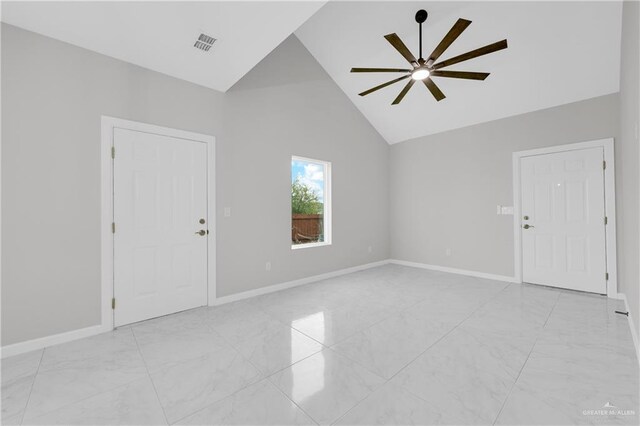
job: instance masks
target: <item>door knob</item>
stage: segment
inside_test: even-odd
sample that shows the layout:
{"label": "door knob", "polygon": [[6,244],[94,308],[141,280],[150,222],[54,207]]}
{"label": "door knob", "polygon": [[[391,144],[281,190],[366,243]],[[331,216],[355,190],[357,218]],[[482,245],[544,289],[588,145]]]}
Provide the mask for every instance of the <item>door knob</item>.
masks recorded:
{"label": "door knob", "polygon": [[205,230],[201,230],[194,233],[201,236],[202,236],[206,235],[206,231]]}
{"label": "door knob", "polygon": [[534,228],[534,226],[532,225],[526,224],[522,227],[525,229]]}

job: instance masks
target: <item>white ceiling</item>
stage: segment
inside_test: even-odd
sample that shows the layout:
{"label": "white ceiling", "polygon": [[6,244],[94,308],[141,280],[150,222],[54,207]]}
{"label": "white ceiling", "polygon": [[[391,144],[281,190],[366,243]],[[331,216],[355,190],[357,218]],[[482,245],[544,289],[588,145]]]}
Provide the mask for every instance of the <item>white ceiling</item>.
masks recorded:
{"label": "white ceiling", "polygon": [[[226,91],[322,6],[325,1],[283,2],[64,2],[8,2],[2,1],[2,21],[32,31],[203,86],[222,91]],[[218,39],[210,51],[206,53],[196,49],[192,46],[201,32]]]}
{"label": "white ceiling", "polygon": [[[619,91],[621,3],[617,1],[599,2],[376,2],[309,1],[199,2],[6,2],[2,1],[2,21],[150,69],[225,92],[294,31],[297,36],[385,139],[392,143]],[[448,98],[438,103],[422,84],[415,84],[399,106],[389,105],[405,84],[398,83],[361,98],[357,93],[393,78],[394,74],[350,74],[350,67],[407,67],[407,63],[382,36],[395,31],[417,56],[418,28],[413,16],[419,8],[428,9],[429,17],[424,26],[424,56],[428,55],[459,17],[474,21],[439,59],[445,59],[505,38],[510,42],[508,49],[455,65],[447,69],[492,72],[485,81],[433,78]],[[201,31],[219,40],[206,54],[191,46]]]}
{"label": "white ceiling", "polygon": [[[619,91],[621,2],[331,2],[326,5],[295,32],[297,36],[385,139],[391,144],[413,138],[611,93]],[[405,83],[397,83],[364,97],[357,96],[359,92],[394,78],[396,74],[349,74],[350,67],[405,67],[409,65],[382,36],[395,31],[416,56],[418,48],[418,27],[414,19],[415,11],[424,7],[430,14],[423,28],[423,56],[427,56],[460,16],[473,22],[442,56],[440,60],[507,38],[509,45],[508,49],[452,66],[448,70],[492,72],[485,81],[433,78],[447,98],[438,103],[423,85],[415,84],[399,106],[390,105]]]}

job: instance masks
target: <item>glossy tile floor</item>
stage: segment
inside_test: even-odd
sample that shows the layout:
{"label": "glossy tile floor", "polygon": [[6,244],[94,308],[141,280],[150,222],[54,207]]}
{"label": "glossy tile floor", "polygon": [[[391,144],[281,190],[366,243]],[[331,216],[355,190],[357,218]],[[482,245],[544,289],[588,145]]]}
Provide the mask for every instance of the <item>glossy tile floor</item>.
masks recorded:
{"label": "glossy tile floor", "polygon": [[638,424],[638,365],[626,317],[614,313],[621,303],[602,297],[535,286],[512,284],[392,265],[388,265],[215,308],[202,308],[137,324],[109,333],[2,360],[2,419],[4,424],[403,424]]}

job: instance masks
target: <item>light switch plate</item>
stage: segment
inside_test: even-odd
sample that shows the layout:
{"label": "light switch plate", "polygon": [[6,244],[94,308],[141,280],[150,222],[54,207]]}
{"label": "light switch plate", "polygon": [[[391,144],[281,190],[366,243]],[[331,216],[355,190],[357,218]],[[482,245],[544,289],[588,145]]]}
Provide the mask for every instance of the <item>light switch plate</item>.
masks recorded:
{"label": "light switch plate", "polygon": [[224,217],[230,217],[231,215],[231,211],[230,207],[225,207],[224,210]]}
{"label": "light switch plate", "polygon": [[501,214],[504,215],[513,215],[514,213],[514,207],[512,206],[502,206],[501,210]]}

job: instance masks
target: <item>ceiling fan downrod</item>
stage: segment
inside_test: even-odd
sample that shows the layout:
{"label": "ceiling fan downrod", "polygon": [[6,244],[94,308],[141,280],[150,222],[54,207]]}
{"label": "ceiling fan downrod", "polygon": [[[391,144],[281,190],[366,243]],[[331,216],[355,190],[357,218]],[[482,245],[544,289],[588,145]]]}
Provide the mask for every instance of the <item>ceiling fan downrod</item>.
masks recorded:
{"label": "ceiling fan downrod", "polygon": [[422,54],[422,25],[426,20],[428,16],[428,12],[425,10],[421,9],[416,13],[415,18],[416,21],[419,25],[419,57],[418,61],[420,65],[423,65],[424,61]]}

